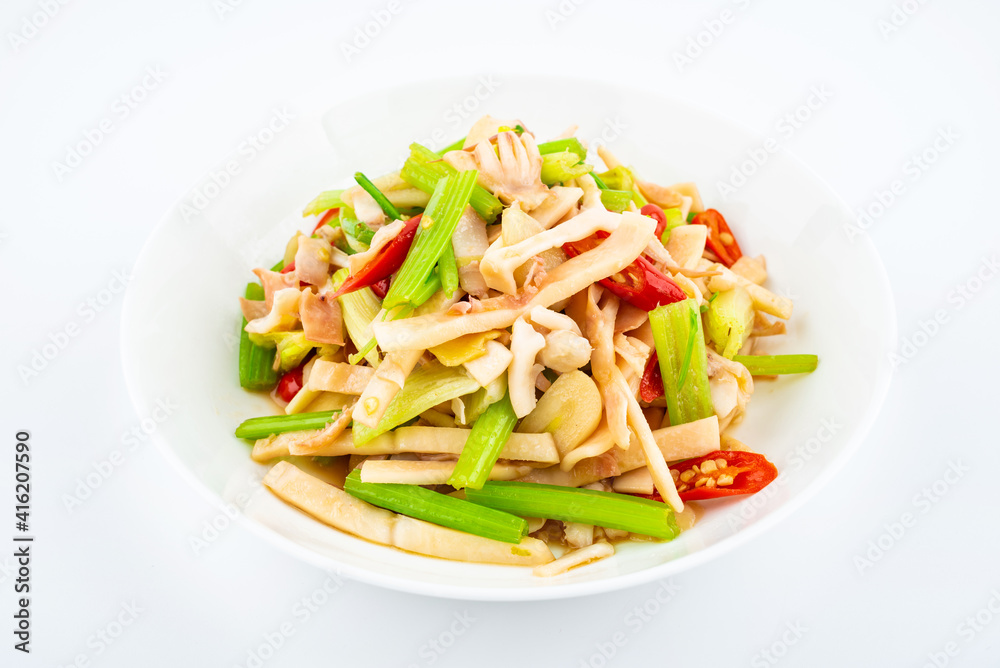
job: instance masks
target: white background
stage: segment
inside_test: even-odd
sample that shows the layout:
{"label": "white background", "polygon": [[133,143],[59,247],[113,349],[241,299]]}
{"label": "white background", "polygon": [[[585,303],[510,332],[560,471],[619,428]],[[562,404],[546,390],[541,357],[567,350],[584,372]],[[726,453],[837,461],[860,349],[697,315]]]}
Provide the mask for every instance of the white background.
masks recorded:
{"label": "white background", "polygon": [[[533,665],[920,666],[996,666],[1000,650],[1000,575],[996,494],[998,373],[997,180],[1000,6],[987,2],[909,3],[891,33],[892,1],[655,3],[401,2],[332,3],[186,0],[160,4],[101,1],[68,3],[36,30],[25,27],[43,3],[16,0],[0,9],[0,269],[3,273],[2,466],[0,541],[13,532],[13,437],[16,429],[31,429],[34,455],[32,654],[12,650],[13,562],[7,547],[0,549],[0,665],[197,666],[256,665],[249,655],[286,622],[292,632],[262,665],[498,665],[517,660]],[[347,581],[305,620],[294,606],[323,586],[327,574],[293,560],[234,524],[197,555],[190,542],[219,511],[192,490],[151,445],[128,451],[121,439],[140,422],[125,393],[118,352],[120,295],[114,272],[129,269],[159,216],[286,101],[319,85],[336,86],[345,98],[373,88],[451,74],[508,76],[545,70],[612,80],[692,101],[771,135],[778,121],[805,101],[814,85],[833,94],[786,145],[858,210],[869,206],[898,178],[904,187],[867,231],[879,248],[894,290],[903,358],[880,416],[861,451],[829,486],[783,524],[734,553],[672,579],[676,593],[666,606],[655,603],[656,584],[584,599],[524,604],[457,602],[401,594]],[[107,116],[113,131],[61,181],[52,166]],[[23,379],[18,370],[71,323],[80,329],[38,375]],[[166,77],[123,119],[114,101],[140,83],[147,67],[160,68]],[[71,511],[64,500],[116,450],[126,452],[95,491]],[[949,128],[957,137],[925,171],[907,172],[907,163]],[[374,11],[392,19],[358,53],[344,54]],[[704,47],[680,67],[675,57],[699,35]],[[130,623],[109,644],[99,639],[120,618]],[[91,312],[86,300],[108,300]]]}

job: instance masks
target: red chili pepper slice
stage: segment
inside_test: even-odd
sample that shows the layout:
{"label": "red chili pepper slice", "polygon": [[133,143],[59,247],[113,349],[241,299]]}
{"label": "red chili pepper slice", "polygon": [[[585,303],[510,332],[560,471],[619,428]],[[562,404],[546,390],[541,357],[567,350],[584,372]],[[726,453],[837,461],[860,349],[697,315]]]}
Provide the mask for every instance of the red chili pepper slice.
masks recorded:
{"label": "red chili pepper slice", "polygon": [[[684,300],[688,297],[681,288],[641,255],[621,272],[607,278],[600,280],[601,284],[618,297],[643,310],[650,311],[658,306]],[[575,257],[598,246],[601,239],[610,235],[606,232],[599,232],[580,241],[564,244],[563,249],[571,257]]]}
{"label": "red chili pepper slice", "polygon": [[708,229],[708,234],[706,245],[719,259],[722,264],[729,267],[742,257],[742,252],[724,217],[717,210],[709,209],[696,215],[690,223],[705,225]]}
{"label": "red chili pepper slice", "polygon": [[666,228],[667,221],[663,209],[659,206],[653,203],[648,203],[640,209],[640,214],[654,218],[657,222],[655,233],[655,237],[659,239]]}
{"label": "red chili pepper slice", "polygon": [[279,272],[283,274],[289,273],[295,270],[295,264],[294,259],[293,261],[284,266]]}
{"label": "red chili pepper slice", "polygon": [[278,382],[276,389],[276,395],[286,402],[290,402],[304,385],[303,376],[303,368],[301,366],[288,372],[282,376]]}
{"label": "red chili pepper slice", "polygon": [[[671,465],[670,469],[678,472],[676,483],[679,495],[682,501],[691,501],[722,497],[756,493],[776,479],[778,470],[765,456],[758,453],[738,451],[717,451],[698,458]],[[655,491],[653,495],[637,495],[656,500],[662,500]],[[709,471],[704,471],[703,466],[710,461]]]}
{"label": "red chili pepper slice", "polygon": [[384,300],[390,287],[391,281],[390,277],[387,277],[369,286],[378,298]]}
{"label": "red chili pepper slice", "polygon": [[640,397],[643,401],[649,403],[664,395],[664,390],[662,380],[661,372],[656,351],[654,350],[646,365],[639,387]]}
{"label": "red chili pepper slice", "polygon": [[332,217],[339,214],[340,208],[334,208],[325,212],[319,220],[313,230],[311,234],[315,234],[322,226],[327,224]]}
{"label": "red chili pepper slice", "polygon": [[417,231],[422,213],[407,221],[400,233],[381,249],[378,255],[361,269],[358,273],[348,277],[340,288],[333,296],[334,298],[365,287],[372,287],[376,283],[389,277],[399,269],[406,257]]}

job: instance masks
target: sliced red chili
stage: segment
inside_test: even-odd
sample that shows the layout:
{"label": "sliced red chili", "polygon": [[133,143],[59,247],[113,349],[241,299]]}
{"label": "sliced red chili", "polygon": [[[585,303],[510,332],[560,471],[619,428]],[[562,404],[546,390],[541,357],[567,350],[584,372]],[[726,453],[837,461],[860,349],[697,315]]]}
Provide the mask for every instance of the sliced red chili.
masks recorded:
{"label": "sliced red chili", "polygon": [[[643,310],[650,311],[658,306],[684,300],[688,297],[681,288],[641,255],[622,271],[610,277],[600,280],[601,284],[618,297]],[[601,240],[610,235],[606,232],[597,232],[596,234],[579,241],[564,244],[563,249],[571,258],[597,247]]]}
{"label": "sliced red chili", "polygon": [[647,363],[640,384],[639,390],[641,399],[647,403],[651,402],[664,395],[664,390],[662,380],[661,372],[656,351],[654,350]]}
{"label": "sliced red chili", "polygon": [[706,245],[719,259],[722,264],[729,267],[742,257],[742,252],[724,217],[717,210],[709,209],[696,215],[690,223],[705,225],[708,229]]}
{"label": "sliced red chili", "polygon": [[665,213],[661,207],[653,203],[648,203],[640,209],[640,214],[654,218],[657,222],[655,233],[655,237],[659,239],[666,228],[667,221]]}
{"label": "sliced red chili", "polygon": [[[691,501],[730,496],[756,493],[772,482],[777,476],[777,469],[763,454],[739,451],[717,451],[698,458],[671,465],[670,469],[679,473],[675,481],[681,501]],[[652,495],[640,495],[657,500],[661,500],[657,492]]]}
{"label": "sliced red chili", "polygon": [[289,273],[295,270],[295,264],[294,259],[293,261],[284,266],[279,272],[283,274]]}
{"label": "sliced red chili", "polygon": [[304,383],[303,378],[303,368],[301,366],[284,374],[279,380],[276,389],[276,396],[289,403],[302,388]]}
{"label": "sliced red chili", "polygon": [[314,228],[311,234],[314,234],[323,226],[327,224],[332,217],[339,214],[339,208],[334,208],[325,212],[321,217]]}
{"label": "sliced red chili", "polygon": [[340,288],[332,297],[337,297],[365,287],[370,287],[395,273],[400,267],[405,259],[418,229],[421,214],[408,220],[402,230],[387,244],[381,249],[375,258],[370,261],[358,272],[348,277]]}
{"label": "sliced red chili", "polygon": [[391,281],[390,277],[387,277],[369,286],[378,298],[384,300],[390,287]]}

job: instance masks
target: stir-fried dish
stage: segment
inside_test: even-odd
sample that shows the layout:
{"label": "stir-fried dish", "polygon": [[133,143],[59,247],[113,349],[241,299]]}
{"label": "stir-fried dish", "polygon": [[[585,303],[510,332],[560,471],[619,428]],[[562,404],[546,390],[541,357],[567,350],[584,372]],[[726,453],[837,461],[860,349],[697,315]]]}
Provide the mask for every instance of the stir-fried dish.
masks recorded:
{"label": "stir-fried dish", "polygon": [[757,378],[814,370],[815,355],[760,355],[765,338],[784,333],[793,304],[763,286],[768,276],[764,256],[746,256],[722,213],[706,206],[693,182],[665,186],[646,180],[602,146],[596,152],[605,169],[598,172],[574,129],[541,144],[522,123],[483,117],[466,137],[438,153],[415,143],[400,170],[371,180],[359,171],[351,188],[323,192],[304,210],[310,232],[295,234],[273,269],[258,268],[240,303],[244,317],[239,358],[241,386],[270,394],[283,414],[248,419],[235,434],[254,441],[252,459],[272,465],[263,482],[277,497],[343,532],[401,550],[453,560],[534,567],[537,575],[553,575],[612,554],[624,540],[670,540],[695,523],[697,503],[757,492],[777,477],[775,465],[730,434],[743,418]]}

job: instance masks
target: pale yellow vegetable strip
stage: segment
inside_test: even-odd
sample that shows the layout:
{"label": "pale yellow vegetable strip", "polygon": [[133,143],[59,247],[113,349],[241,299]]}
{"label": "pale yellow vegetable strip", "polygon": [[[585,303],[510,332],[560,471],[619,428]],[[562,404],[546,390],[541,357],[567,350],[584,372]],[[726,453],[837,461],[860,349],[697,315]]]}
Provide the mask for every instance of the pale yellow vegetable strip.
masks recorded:
{"label": "pale yellow vegetable strip", "polygon": [[308,474],[289,463],[282,461],[275,465],[264,478],[264,484],[283,500],[330,526],[377,543],[427,555],[460,561],[529,566],[548,563],[554,559],[550,551],[543,541],[526,537],[517,545],[476,536],[393,513],[362,501]]}
{"label": "pale yellow vegetable strip", "polygon": [[532,566],[551,562],[554,558],[549,548],[543,541],[526,536],[516,545],[469,534],[398,514],[393,533],[394,546],[407,551],[459,561],[521,566]]}
{"label": "pale yellow vegetable strip", "polygon": [[630,391],[627,396],[629,424],[635,432],[646,457],[647,465],[654,481],[655,486],[663,500],[669,504],[676,512],[681,512],[685,506],[680,498],[664,456],[657,444],[635,396]]}
{"label": "pale yellow vegetable strip", "polygon": [[631,471],[627,472],[615,478],[612,483],[612,487],[615,492],[637,494],[644,494],[648,495],[652,494],[655,488],[653,479],[647,467],[642,467]]}
{"label": "pale yellow vegetable strip", "polygon": [[[394,431],[385,433],[360,446],[354,446],[351,431],[344,432],[333,442],[312,454],[316,456],[365,455],[387,455],[408,452],[419,453],[460,455],[470,432],[468,428],[455,428],[413,426],[398,428]],[[559,463],[559,456],[552,435],[548,433],[533,434],[513,433],[498,457],[505,460],[535,462],[545,464]],[[257,441],[252,456],[255,461],[261,462],[289,455],[289,444],[310,438],[321,430],[313,430],[301,432],[288,432]]]}
{"label": "pale yellow vegetable strip", "polygon": [[573,568],[612,556],[615,552],[614,547],[606,542],[598,542],[586,547],[572,551],[554,561],[540,566],[536,566],[533,570],[533,575],[544,577],[551,577],[564,573]]}
{"label": "pale yellow vegetable strip", "polygon": [[681,225],[672,229],[667,244],[667,250],[679,266],[689,269],[695,269],[704,252],[708,230],[706,225]]}
{"label": "pale yellow vegetable strip", "polygon": [[378,508],[358,499],[335,487],[307,474],[288,462],[280,461],[271,469],[263,480],[263,484],[273,491],[279,498],[297,507],[330,526],[377,543],[391,545],[395,513]]}
{"label": "pale yellow vegetable strip", "polygon": [[[361,482],[425,485],[441,485],[446,484],[456,464],[455,462],[441,461],[374,460],[373,460],[366,460],[361,468]],[[513,480],[527,474],[531,470],[529,466],[496,463],[489,476],[489,480]]]}
{"label": "pale yellow vegetable strip", "polygon": [[737,286],[743,286],[750,295],[754,303],[755,308],[766,313],[786,320],[791,317],[793,308],[791,300],[777,295],[770,291],[735,273],[721,264],[716,263],[711,266],[712,271],[720,271],[722,275],[710,277],[707,284],[711,291],[722,291]]}

